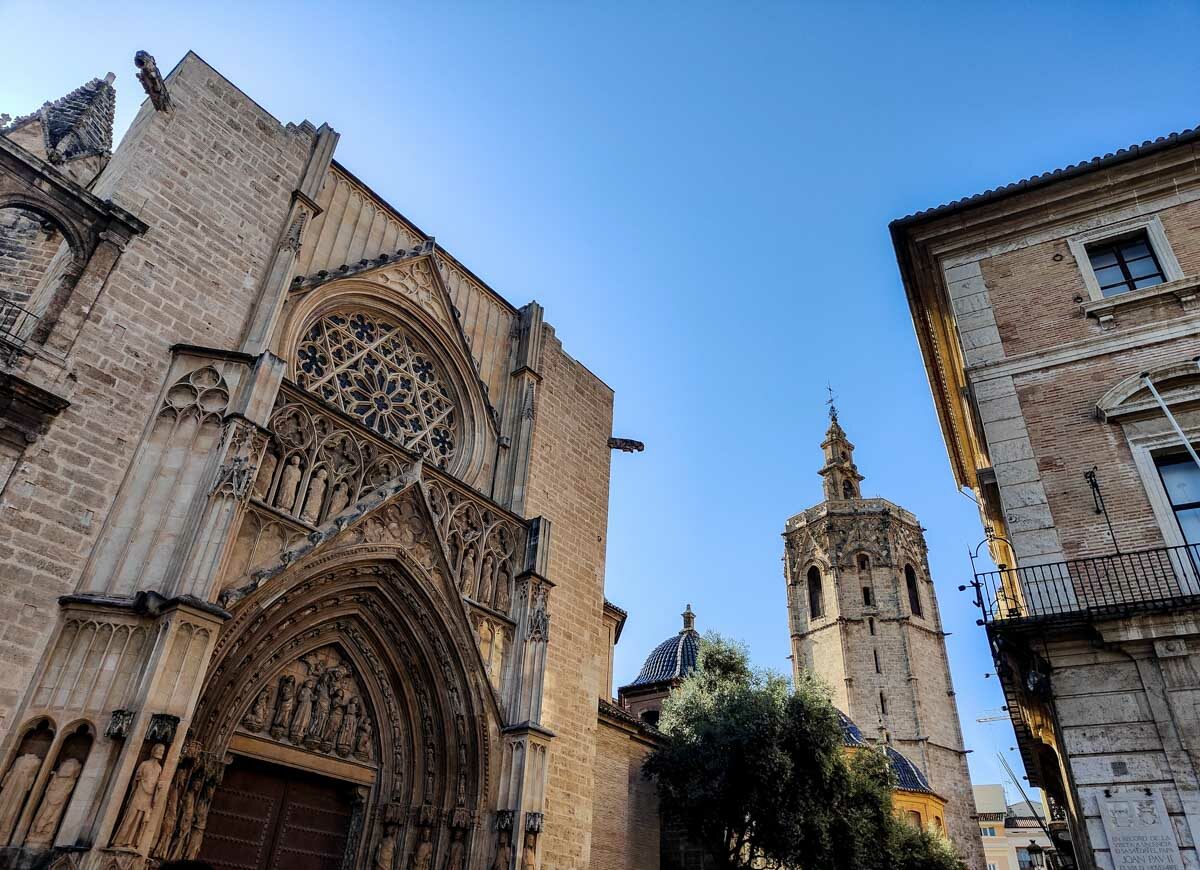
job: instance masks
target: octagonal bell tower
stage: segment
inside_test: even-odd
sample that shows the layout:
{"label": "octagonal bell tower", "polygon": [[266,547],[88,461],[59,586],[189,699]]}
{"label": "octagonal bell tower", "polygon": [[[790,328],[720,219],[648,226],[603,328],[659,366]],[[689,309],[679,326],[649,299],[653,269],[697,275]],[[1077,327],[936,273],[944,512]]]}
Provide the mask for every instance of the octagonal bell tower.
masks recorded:
{"label": "octagonal bell tower", "polygon": [[859,725],[868,739],[889,743],[922,768],[936,792],[947,800],[947,827],[972,867],[982,867],[982,856],[965,753],[936,594],[929,572],[923,529],[914,514],[883,498],[862,498],[860,474],[854,460],[854,447],[839,423],[836,407],[830,405],[830,425],[821,446],[824,501],[788,519],[785,530],[785,563],[794,678],[806,669],[816,672],[831,686],[835,705]]}

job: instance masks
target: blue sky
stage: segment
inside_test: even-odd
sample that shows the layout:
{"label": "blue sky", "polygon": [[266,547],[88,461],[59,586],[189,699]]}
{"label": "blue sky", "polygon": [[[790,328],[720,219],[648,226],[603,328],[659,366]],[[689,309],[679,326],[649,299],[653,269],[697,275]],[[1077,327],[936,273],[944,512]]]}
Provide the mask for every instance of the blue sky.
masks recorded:
{"label": "blue sky", "polygon": [[166,4],[70,4],[16,3],[0,0],[6,50],[0,60],[0,112],[24,113],[109,70],[117,74],[119,133],[141,102],[131,56],[146,48],[166,71],[192,48],[283,121],[328,121],[343,135],[336,157],[512,301],[540,300],[568,350],[616,390],[615,434],[645,440],[644,455],[613,455],[607,596],[631,612],[616,660],[618,682],[632,679],[647,651],[677,629],[683,604],[693,603],[701,625],[747,641],[758,663],[786,671],[788,648],[780,533],[787,517],[819,501],[825,384],[831,382],[869,494],[884,496],[918,513],[927,532],[973,773],[978,781],[1002,782],[995,754],[1014,745],[1008,724],[974,722],[1003,704],[974,609],[956,588],[970,573],[966,552],[982,535],[974,505],[954,487],[889,241],[886,223],[895,217],[1195,124],[1200,7],[1193,3],[714,3]]}

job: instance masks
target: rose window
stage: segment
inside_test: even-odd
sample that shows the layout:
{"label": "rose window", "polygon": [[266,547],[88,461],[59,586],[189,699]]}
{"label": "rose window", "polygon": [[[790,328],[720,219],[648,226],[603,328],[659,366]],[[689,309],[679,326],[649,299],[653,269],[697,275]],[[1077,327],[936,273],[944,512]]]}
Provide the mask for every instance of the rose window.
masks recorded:
{"label": "rose window", "polygon": [[457,414],[454,399],[442,371],[426,348],[399,326],[380,317],[360,312],[339,311],[321,318],[304,334],[297,352],[295,375],[298,384],[363,422],[368,428],[445,467],[457,451]]}

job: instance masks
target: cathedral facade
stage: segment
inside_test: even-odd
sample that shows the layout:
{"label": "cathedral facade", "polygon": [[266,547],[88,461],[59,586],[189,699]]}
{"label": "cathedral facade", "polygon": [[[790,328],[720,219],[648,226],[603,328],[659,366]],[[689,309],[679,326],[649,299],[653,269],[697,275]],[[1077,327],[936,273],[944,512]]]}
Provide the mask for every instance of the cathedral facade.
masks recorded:
{"label": "cathedral facade", "polygon": [[[943,830],[974,870],[985,868],[966,756],[938,606],[921,525],[912,513],[882,498],[864,498],[853,448],[831,403],[830,425],[822,444],[824,501],[786,521],[784,558],[794,676],[806,669],[817,673],[829,684],[836,707],[862,730],[856,735],[903,757],[940,800],[931,803],[897,792],[896,807],[916,824]],[[892,759],[901,783],[907,777]]]}
{"label": "cathedral facade", "polygon": [[[654,791],[632,774],[649,744],[645,730],[597,700],[609,694],[610,656],[624,613],[603,600],[610,455],[612,408],[612,390],[564,351],[536,301],[514,306],[334,159],[339,134],[327,125],[281,123],[191,52],[164,78],[148,54],[135,60],[146,99],[119,147],[112,151],[113,78],[99,79],[0,128],[0,573],[0,866],[123,870],[194,857],[220,867],[491,869],[658,867]],[[636,832],[615,825],[619,812],[642,819]]]}

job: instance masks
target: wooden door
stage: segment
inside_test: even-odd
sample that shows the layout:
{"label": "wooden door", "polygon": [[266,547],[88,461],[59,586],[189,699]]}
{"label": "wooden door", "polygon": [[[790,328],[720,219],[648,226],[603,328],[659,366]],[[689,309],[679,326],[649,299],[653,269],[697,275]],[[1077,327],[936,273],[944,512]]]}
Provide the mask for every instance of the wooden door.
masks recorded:
{"label": "wooden door", "polygon": [[237,757],[230,765],[213,798],[199,859],[213,865],[216,870],[339,870],[342,864],[352,812],[350,787],[339,781],[279,766]]}

